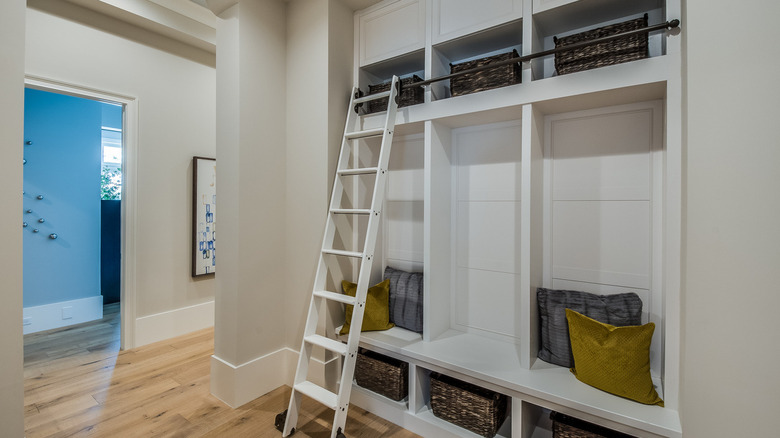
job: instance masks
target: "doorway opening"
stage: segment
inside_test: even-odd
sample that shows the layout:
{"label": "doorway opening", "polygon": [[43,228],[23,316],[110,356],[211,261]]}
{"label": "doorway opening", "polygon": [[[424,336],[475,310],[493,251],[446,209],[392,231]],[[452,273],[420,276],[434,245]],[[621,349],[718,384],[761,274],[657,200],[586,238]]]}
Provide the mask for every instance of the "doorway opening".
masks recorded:
{"label": "doorway opening", "polygon": [[[34,77],[27,77],[25,83],[25,161],[24,168],[25,214],[24,295],[25,335],[29,324],[45,330],[103,318],[116,328],[116,342],[121,349],[132,348],[134,344],[135,298],[135,258],[134,229],[135,189],[135,147],[137,127],[137,103],[135,98]],[[69,104],[75,104],[75,110],[56,112]],[[88,134],[83,137],[74,133],[77,127]],[[31,310],[49,312],[34,314]],[[38,115],[27,113],[37,109]],[[49,321],[53,326],[40,325]]]}

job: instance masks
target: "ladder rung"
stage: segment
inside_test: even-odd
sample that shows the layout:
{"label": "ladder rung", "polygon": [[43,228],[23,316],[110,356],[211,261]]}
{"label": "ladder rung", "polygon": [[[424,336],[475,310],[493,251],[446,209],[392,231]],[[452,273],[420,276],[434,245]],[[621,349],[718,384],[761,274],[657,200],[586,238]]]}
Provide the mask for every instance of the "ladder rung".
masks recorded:
{"label": "ladder rung", "polygon": [[322,252],[326,254],[330,254],[332,255],[352,257],[358,258],[362,258],[363,254],[360,252],[349,251],[330,249],[324,249]]}
{"label": "ladder rung", "polygon": [[387,91],[375,94],[368,95],[360,98],[355,99],[353,103],[358,104],[366,102],[380,99],[387,98],[390,96],[391,91],[389,90]]}
{"label": "ladder rung", "polygon": [[377,129],[372,129],[361,131],[352,132],[345,135],[346,139],[350,140],[362,138],[381,136],[385,132],[384,128],[375,128]]}
{"label": "ladder rung", "polygon": [[341,303],[353,305],[356,303],[356,298],[345,294],[336,293],[328,291],[314,291],[313,295],[333,301],[341,302]]}
{"label": "ladder rung", "polygon": [[331,213],[338,214],[351,214],[368,215],[372,213],[372,209],[330,209]]}
{"label": "ladder rung", "polygon": [[342,355],[342,356],[346,355],[347,351],[347,345],[343,343],[320,335],[315,334],[304,337],[305,342],[307,342],[311,344],[320,346],[328,350]]}
{"label": "ladder rung", "polygon": [[309,381],[305,381],[298,384],[294,385],[294,390],[303,394],[334,410],[337,408],[337,394],[331,392]]}
{"label": "ladder rung", "polygon": [[356,175],[376,173],[378,172],[378,167],[371,167],[369,168],[344,169],[337,170],[338,175]]}

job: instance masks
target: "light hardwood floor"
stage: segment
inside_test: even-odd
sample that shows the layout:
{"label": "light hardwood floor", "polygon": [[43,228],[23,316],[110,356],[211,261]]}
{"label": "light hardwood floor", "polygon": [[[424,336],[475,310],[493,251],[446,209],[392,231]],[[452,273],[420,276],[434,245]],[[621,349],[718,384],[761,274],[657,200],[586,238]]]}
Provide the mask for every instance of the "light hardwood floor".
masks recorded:
{"label": "light hardwood floor", "polygon": [[[213,329],[204,330],[170,340],[126,351],[119,351],[119,305],[108,305],[103,320],[25,336],[25,420],[26,438],[55,437],[281,437],[273,424],[275,415],[285,409],[291,389],[282,387],[237,409],[232,409],[211,395],[209,391],[210,357],[213,352]],[[346,437],[390,437],[405,438],[418,436],[352,405],[346,427]],[[332,411],[307,399],[303,404],[299,427],[293,437],[329,438]]]}

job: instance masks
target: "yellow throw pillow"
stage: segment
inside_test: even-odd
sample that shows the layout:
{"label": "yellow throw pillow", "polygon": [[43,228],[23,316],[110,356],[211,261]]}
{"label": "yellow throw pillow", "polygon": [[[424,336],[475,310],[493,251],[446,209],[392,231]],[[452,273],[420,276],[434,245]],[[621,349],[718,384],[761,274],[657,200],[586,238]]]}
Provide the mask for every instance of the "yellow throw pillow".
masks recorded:
{"label": "yellow throw pillow", "polygon": [[[390,280],[387,279],[369,288],[368,291],[361,331],[371,331],[386,330],[392,328],[396,324],[390,323],[389,310],[389,290]],[[349,333],[353,309],[353,305],[346,305],[346,320],[340,331],[341,336]],[[357,291],[357,284],[346,281],[342,281],[342,286],[345,294],[354,297]]]}
{"label": "yellow throw pillow", "polygon": [[644,325],[617,327],[597,321],[570,309],[566,310],[574,363],[574,367],[570,370],[580,381],[607,392],[645,404],[664,406],[663,402],[653,386],[650,373],[649,350],[655,326],[652,322]]}

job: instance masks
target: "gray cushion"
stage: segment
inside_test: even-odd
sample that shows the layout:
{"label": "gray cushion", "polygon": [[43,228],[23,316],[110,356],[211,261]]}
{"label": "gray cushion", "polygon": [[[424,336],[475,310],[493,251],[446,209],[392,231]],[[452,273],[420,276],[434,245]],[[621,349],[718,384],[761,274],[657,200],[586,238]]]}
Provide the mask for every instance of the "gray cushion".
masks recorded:
{"label": "gray cushion", "polygon": [[538,288],[537,293],[541,331],[541,339],[538,357],[547,362],[570,368],[574,367],[565,308],[571,309],[598,321],[616,326],[641,325],[642,301],[636,293],[625,293],[609,295],[598,295],[579,291],[557,290]]}
{"label": "gray cushion", "polygon": [[412,273],[387,267],[384,273],[384,277],[390,280],[389,305],[390,307],[390,319],[395,325],[421,334],[423,330],[423,273]]}

